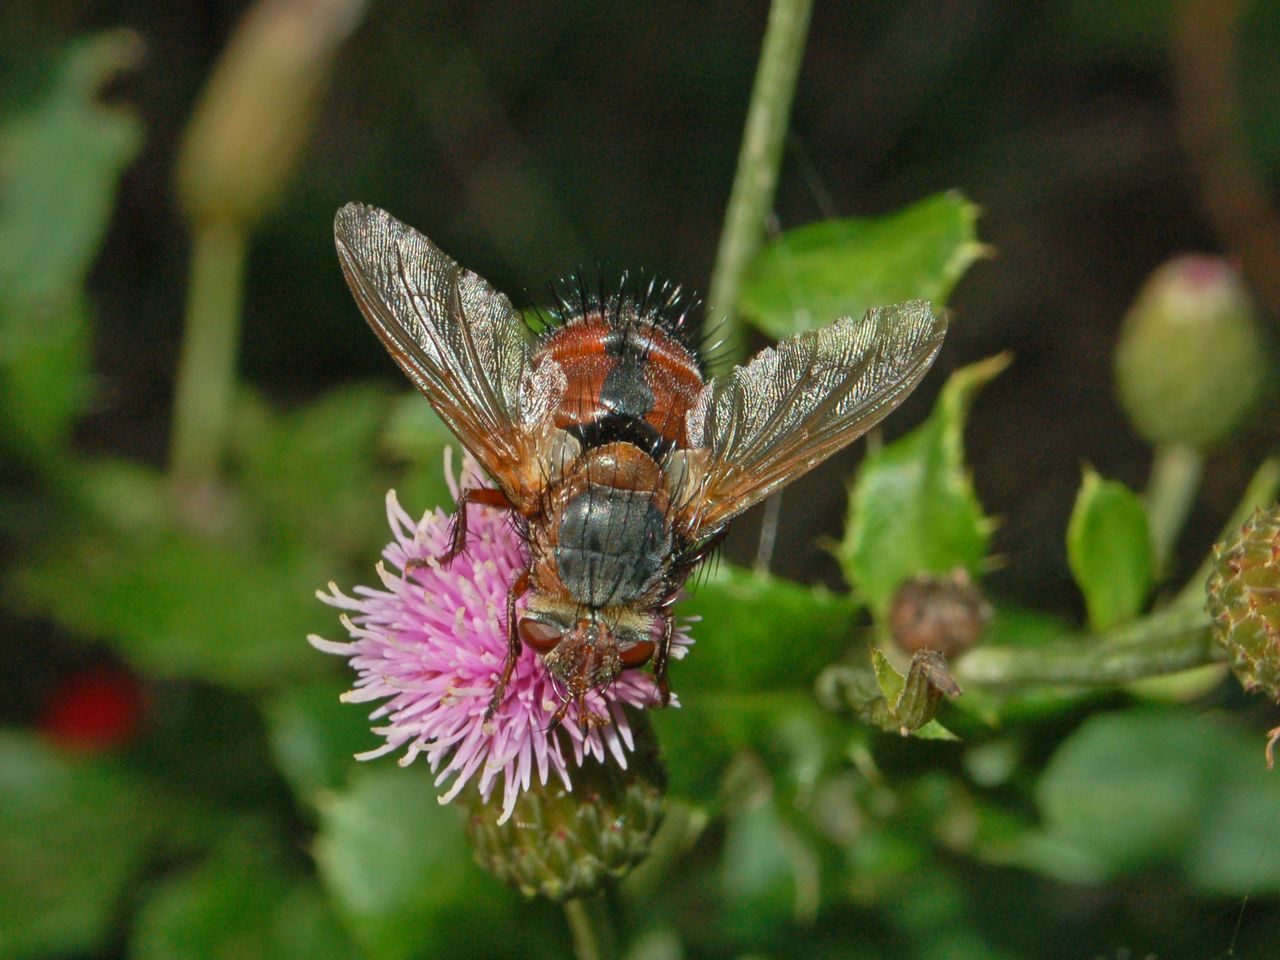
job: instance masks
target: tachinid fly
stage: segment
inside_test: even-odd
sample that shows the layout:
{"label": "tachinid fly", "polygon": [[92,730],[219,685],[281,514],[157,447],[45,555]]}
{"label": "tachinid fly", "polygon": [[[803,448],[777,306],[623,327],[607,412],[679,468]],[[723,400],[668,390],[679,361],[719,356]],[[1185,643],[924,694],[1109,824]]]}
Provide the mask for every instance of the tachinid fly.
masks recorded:
{"label": "tachinid fly", "polygon": [[[510,586],[506,605],[508,653],[485,715],[496,713],[524,643],[537,653],[565,693],[551,725],[555,726],[575,706],[579,725],[606,723],[584,706],[587,693],[650,661],[663,703],[669,698],[667,671],[673,632],[670,610],[687,578],[722,538],[730,520],[865,433],[896,407],[923,377],[941,346],[947,323],[922,300],[874,310],[782,341],[720,379],[708,382],[697,345],[670,288],[652,289],[647,297],[581,295],[562,304],[560,320],[534,336],[505,296],[443,254],[425,237],[377,208],[349,203],[336,214],[335,237],[342,268],[361,311],[398,364],[495,484],[464,491],[458,504],[456,533],[444,563],[465,548],[467,503],[510,509],[529,546],[529,563]],[[517,619],[515,602],[527,593],[525,609]]]}

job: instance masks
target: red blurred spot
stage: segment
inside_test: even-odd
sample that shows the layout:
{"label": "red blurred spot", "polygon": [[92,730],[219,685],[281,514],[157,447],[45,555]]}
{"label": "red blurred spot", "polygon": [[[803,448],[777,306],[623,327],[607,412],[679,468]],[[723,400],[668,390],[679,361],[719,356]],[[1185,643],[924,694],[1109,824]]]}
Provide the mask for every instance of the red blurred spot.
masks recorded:
{"label": "red blurred spot", "polygon": [[49,695],[38,725],[42,732],[61,747],[83,752],[99,752],[121,745],[133,737],[138,730],[144,706],[141,686],[134,677],[118,669],[101,668],[73,674],[60,681]]}

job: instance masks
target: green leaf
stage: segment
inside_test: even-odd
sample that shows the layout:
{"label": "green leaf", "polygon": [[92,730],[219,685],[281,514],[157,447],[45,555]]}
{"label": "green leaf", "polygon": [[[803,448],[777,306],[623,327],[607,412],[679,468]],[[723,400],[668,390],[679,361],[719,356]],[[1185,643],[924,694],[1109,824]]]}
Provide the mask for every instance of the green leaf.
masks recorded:
{"label": "green leaf", "polygon": [[1280,780],[1264,766],[1262,739],[1217,719],[1183,710],[1131,710],[1092,717],[1056,751],[1036,790],[1044,828],[1021,837],[1007,859],[1071,883],[1095,883],[1157,866],[1178,867],[1195,887],[1207,893],[1232,897],[1280,892],[1280,860],[1259,855],[1260,846],[1273,831],[1280,800]]}
{"label": "green leaf", "polygon": [[51,543],[14,574],[9,585],[12,598],[27,611],[47,617],[73,632],[104,640],[145,674],[162,677],[202,679],[243,689],[271,685],[323,670],[327,664],[307,645],[306,636],[332,625],[334,620],[314,598],[315,589],[333,574],[327,558],[304,546],[266,545],[243,539],[213,540],[181,530],[118,531],[98,529],[77,534],[74,530]]}
{"label": "green leaf", "polygon": [[956,282],[985,249],[976,239],[975,224],[979,209],[956,192],[933,196],[894,214],[879,218],[823,221],[788,231],[764,247],[748,270],[738,307],[745,320],[777,339],[822,326],[844,316],[860,317],[870,308],[918,298],[944,304]]}
{"label": "green leaf", "polygon": [[4,729],[0,734],[0,892],[0,958],[8,958],[97,953],[104,948],[116,925],[117,913],[163,819],[163,808],[141,782],[107,758],[82,759],[66,756],[26,734]]}
{"label": "green leaf", "polygon": [[[1208,724],[1188,714],[1129,711],[1092,717],[1058,749],[1045,771],[1036,790],[1047,836],[1053,846],[1073,851],[1064,861],[1066,879],[1099,879],[1155,863],[1176,861],[1196,832],[1200,813],[1205,807],[1214,770],[1214,732]],[[1053,863],[1039,863],[1053,871]]]}
{"label": "green leaf", "polygon": [[1153,561],[1147,515],[1141,499],[1118,482],[1105,480],[1087,467],[1067,530],[1067,548],[1070,567],[1086,601],[1090,625],[1095,630],[1102,630],[1140,613],[1153,580]]}
{"label": "green leaf", "polygon": [[976,392],[1009,364],[1007,353],[955,371],[947,382],[929,419],[906,436],[867,455],[853,485],[846,536],[836,551],[847,579],[881,621],[885,616],[894,592],[906,580],[919,573],[944,574],[963,567],[977,580],[987,552],[992,525],[984,515],[964,463],[963,430],[968,408]]}
{"label": "green leaf", "polygon": [[393,400],[386,390],[368,383],[338,388],[293,412],[279,413],[247,394],[242,403],[236,447],[242,487],[267,523],[281,528],[279,536],[323,546],[331,555],[368,550],[388,539],[381,503],[386,491],[386,478],[374,471],[379,442]]}
{"label": "green leaf", "polygon": [[0,131],[0,349],[0,438],[28,454],[49,459],[65,441],[72,421],[87,397],[87,325],[82,290],[108,224],[120,175],[140,151],[143,127],[133,110],[99,103],[98,91],[114,74],[137,63],[141,41],[132,31],[114,31],[75,42],[68,49],[46,94],[26,113],[9,120]]}
{"label": "green leaf", "polygon": [[263,824],[243,824],[223,840],[210,858],[198,866],[166,879],[144,904],[130,937],[130,960],[166,960],[185,957],[236,958],[340,960],[357,956],[315,881],[290,868],[286,857]]}
{"label": "green leaf", "polygon": [[678,618],[698,618],[689,628],[697,642],[687,657],[671,665],[672,683],[681,689],[734,692],[786,689],[808,691],[819,670],[853,643],[858,608],[849,598],[819,587],[803,585],[764,573],[758,573],[724,563],[696,584],[691,596],[675,609]]}
{"label": "green leaf", "polygon": [[395,401],[382,438],[382,445],[388,454],[407,463],[409,467],[397,482],[400,501],[413,516],[438,506],[449,508],[454,499],[445,479],[445,448],[452,448],[451,469],[456,472],[461,469],[462,459],[458,442],[420,394],[405,394]]}
{"label": "green leaf", "polygon": [[856,641],[857,607],[846,597],[767,575],[722,565],[696,586],[693,596],[676,608],[677,617],[700,617],[689,629],[697,641],[686,657],[671,664],[669,679],[683,706],[677,710],[654,711],[651,716],[659,735],[672,792],[704,803],[716,799],[721,776],[737,749],[771,743],[783,719],[794,714],[814,715],[822,722],[812,686],[821,669]]}
{"label": "green leaf", "polygon": [[775,797],[765,794],[728,819],[725,830],[724,849],[720,867],[725,920],[731,935],[743,939],[758,939],[781,923],[808,919],[816,904],[819,870],[815,851],[785,820]]}
{"label": "green leaf", "polygon": [[513,899],[475,865],[463,834],[460,809],[439,804],[430,771],[421,763],[405,769],[389,764],[361,769],[350,790],[324,798],[320,806],[320,827],[314,850],[323,881],[357,942],[374,960],[399,960],[410,957],[502,955],[489,949],[499,937],[509,946],[516,936],[510,914]]}
{"label": "green leaf", "polygon": [[300,799],[313,804],[327,792],[341,788],[356,763],[352,755],[377,746],[377,739],[369,731],[368,711],[339,703],[339,696],[350,684],[336,680],[319,680],[306,684],[288,686],[263,705],[271,747],[278,766]]}

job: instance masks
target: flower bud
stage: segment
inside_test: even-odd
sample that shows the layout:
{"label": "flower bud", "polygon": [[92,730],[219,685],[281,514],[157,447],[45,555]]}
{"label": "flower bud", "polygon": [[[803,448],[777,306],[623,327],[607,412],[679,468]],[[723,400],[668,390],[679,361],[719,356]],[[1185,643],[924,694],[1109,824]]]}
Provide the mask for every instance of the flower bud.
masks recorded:
{"label": "flower bud", "polygon": [[890,603],[889,624],[895,642],[903,650],[911,654],[924,649],[936,651],[951,660],[973,647],[991,618],[993,610],[979,587],[973,583],[964,569],[960,568],[945,576],[919,575],[904,583],[895,593]]}
{"label": "flower bud", "polygon": [[542,784],[535,782],[517,798],[512,816],[501,823],[502,803],[496,796],[486,803],[472,786],[460,798],[470,810],[466,830],[478,862],[501,880],[530,897],[541,896],[557,902],[591,894],[622,878],[647,855],[651,839],[662,819],[664,775],[650,726],[644,713],[631,712],[631,724],[637,740],[627,769],[620,768],[612,757],[602,761],[587,759],[574,774],[572,791],[555,780]]}
{"label": "flower bud", "polygon": [[1265,511],[1258,511],[1236,534],[1214,548],[1213,570],[1206,585],[1213,638],[1228,652],[1233,672],[1247,690],[1260,690],[1280,703],[1280,503]]}
{"label": "flower bud", "polygon": [[366,0],[258,0],[237,28],[201,95],[183,140],[177,168],[178,193],[184,209],[193,220],[223,219],[249,226],[273,204],[295,168],[308,135],[334,52],[361,17]]}
{"label": "flower bud", "polygon": [[1226,438],[1260,398],[1263,389],[1266,363],[1253,304],[1236,270],[1223,259],[1204,256],[1184,256],[1167,262],[1152,274],[1125,318],[1114,358],[1119,400],[1138,433],[1152,444],[1184,443],[1202,449]]}

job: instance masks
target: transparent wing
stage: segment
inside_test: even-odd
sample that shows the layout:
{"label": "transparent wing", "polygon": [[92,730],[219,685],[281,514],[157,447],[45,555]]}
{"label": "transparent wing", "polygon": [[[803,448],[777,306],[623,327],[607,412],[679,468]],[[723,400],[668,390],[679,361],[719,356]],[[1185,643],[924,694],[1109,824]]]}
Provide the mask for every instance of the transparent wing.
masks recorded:
{"label": "transparent wing", "polygon": [[898,305],[870,310],[862,319],[844,318],[824,328],[782,341],[703,389],[688,416],[690,447],[706,451],[682,506],[686,528],[694,536],[714,529],[803,474],[871,428],[895,408],[917,384],[935,359],[945,334],[946,318],[935,314],[926,301],[911,301]]}
{"label": "transparent wing", "polygon": [[427,238],[378,208],[348,203],[335,217],[335,241],[342,269],[362,313],[402,370],[427,398],[440,417],[518,507],[526,498],[520,469],[529,467],[537,455],[546,419],[563,392],[563,375],[553,362],[530,370],[530,350],[521,320],[506,296],[438,250]]}

